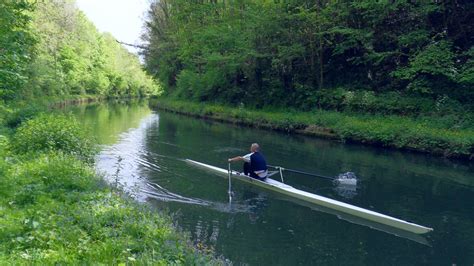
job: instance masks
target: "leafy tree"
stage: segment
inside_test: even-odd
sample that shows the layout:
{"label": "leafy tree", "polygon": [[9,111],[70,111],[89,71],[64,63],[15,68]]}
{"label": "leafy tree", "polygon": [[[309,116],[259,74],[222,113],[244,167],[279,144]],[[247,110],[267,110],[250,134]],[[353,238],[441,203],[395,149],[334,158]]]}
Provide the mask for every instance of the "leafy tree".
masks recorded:
{"label": "leafy tree", "polygon": [[0,70],[1,91],[4,99],[16,96],[23,98],[30,98],[41,97],[45,95],[54,96],[82,95],[86,94],[104,96],[145,96],[159,93],[160,88],[143,70],[137,56],[131,54],[123,47],[109,34],[101,34],[82,12],[78,10],[73,0],[31,1],[2,1],[1,6],[0,17],[2,24],[0,32],[2,47]]}
{"label": "leafy tree", "polygon": [[343,88],[348,91],[358,90],[371,91],[375,94],[400,93],[410,97],[421,97],[435,99],[446,96],[465,104],[474,101],[470,80],[472,65],[472,49],[474,30],[471,19],[474,14],[474,4],[469,1],[430,1],[418,2],[396,1],[311,1],[301,0],[279,1],[201,1],[168,0],[151,2],[144,39],[148,48],[144,51],[145,63],[148,72],[164,82],[166,93],[176,96],[203,101],[219,101],[236,104],[286,106],[308,109],[316,107],[320,97],[327,97],[320,92]]}
{"label": "leafy tree", "polygon": [[27,70],[28,63],[30,62],[35,42],[30,29],[31,13],[33,6],[26,0],[5,0],[0,2],[0,98],[4,100],[12,99],[18,91],[25,83],[28,79]]}

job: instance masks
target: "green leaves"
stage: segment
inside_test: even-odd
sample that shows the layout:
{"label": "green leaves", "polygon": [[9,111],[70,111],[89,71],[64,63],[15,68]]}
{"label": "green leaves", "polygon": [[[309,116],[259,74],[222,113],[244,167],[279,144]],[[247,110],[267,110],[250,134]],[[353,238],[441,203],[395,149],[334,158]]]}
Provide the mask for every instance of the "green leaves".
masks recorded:
{"label": "green leaves", "polygon": [[461,84],[468,86],[474,86],[474,46],[462,55],[463,60],[458,60],[463,63],[461,67],[461,70],[459,74],[459,80]]}
{"label": "green leaves", "polygon": [[29,12],[33,9],[29,1],[23,0],[15,1],[7,0],[0,2],[0,92],[0,99],[4,100],[13,98],[28,80],[27,71],[27,67],[32,55],[32,49],[35,43],[30,27],[29,23],[31,19]]}
{"label": "green leaves", "polygon": [[441,41],[434,43],[427,46],[410,60],[409,67],[398,71],[398,76],[404,79],[413,79],[421,75],[440,76],[444,76],[451,79],[455,77],[457,71],[454,66],[454,55],[452,51],[452,45],[446,41]]}
{"label": "green leaves", "polygon": [[71,156],[55,153],[46,153],[14,165],[2,180],[9,183],[8,192],[5,187],[0,186],[1,203],[0,214],[0,264],[76,264],[80,263],[93,264],[117,264],[134,262],[138,264],[152,264],[158,261],[165,265],[178,260],[183,264],[191,265],[204,264],[219,264],[209,256],[197,252],[187,243],[185,238],[174,230],[168,216],[154,212],[139,204],[111,192],[103,186],[92,168]]}
{"label": "green leaves", "polygon": [[137,56],[130,53],[109,34],[100,34],[93,24],[78,10],[73,1],[54,2],[48,1],[39,1],[35,3],[36,10],[32,13],[31,30],[37,38],[38,43],[35,47],[35,56],[31,58],[31,63],[27,69],[27,77],[29,81],[25,86],[21,87],[20,96],[27,97],[40,97],[44,95],[55,96],[83,95],[88,94],[103,96],[146,96],[159,94],[160,88],[143,70]]}
{"label": "green leaves", "polygon": [[95,143],[91,141],[85,130],[71,117],[59,115],[50,115],[42,114],[22,124],[17,130],[12,141],[12,149],[16,152],[22,154],[45,152],[61,152],[72,155],[88,163],[92,163],[97,150]]}
{"label": "green leaves", "polygon": [[46,1],[7,0],[0,2],[0,99],[9,100],[15,98],[41,97],[45,95],[52,96],[62,96],[90,94],[104,96],[140,96],[159,95],[161,88],[143,70],[137,56],[131,54],[112,37],[106,34],[100,34],[92,23],[78,10],[73,1],[62,1],[56,2]]}
{"label": "green leaves", "polygon": [[[145,57],[147,70],[164,81],[168,93],[185,98],[233,103],[241,101],[254,106],[271,105],[304,108],[311,104],[304,98],[311,98],[318,90],[342,87],[350,90],[362,88],[375,92],[410,92],[436,98],[445,95],[465,103],[472,102],[474,95],[469,89],[471,79],[471,55],[467,52],[473,44],[467,36],[474,35],[468,19],[473,13],[474,7],[471,3],[386,1],[242,1],[226,2],[169,0],[152,2],[145,40],[149,42]],[[214,73],[220,73],[222,82],[208,82]],[[190,82],[191,72],[195,80]]]}

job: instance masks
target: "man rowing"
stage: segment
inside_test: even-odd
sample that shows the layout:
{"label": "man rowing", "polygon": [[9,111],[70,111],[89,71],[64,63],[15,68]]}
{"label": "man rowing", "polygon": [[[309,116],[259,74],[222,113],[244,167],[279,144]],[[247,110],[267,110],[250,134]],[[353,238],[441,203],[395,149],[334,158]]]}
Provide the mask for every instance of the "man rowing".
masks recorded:
{"label": "man rowing", "polygon": [[266,160],[260,152],[260,148],[257,143],[253,143],[250,147],[251,153],[243,156],[239,156],[232,158],[228,159],[229,162],[244,161],[243,170],[244,174],[256,179],[264,181],[268,174]]}

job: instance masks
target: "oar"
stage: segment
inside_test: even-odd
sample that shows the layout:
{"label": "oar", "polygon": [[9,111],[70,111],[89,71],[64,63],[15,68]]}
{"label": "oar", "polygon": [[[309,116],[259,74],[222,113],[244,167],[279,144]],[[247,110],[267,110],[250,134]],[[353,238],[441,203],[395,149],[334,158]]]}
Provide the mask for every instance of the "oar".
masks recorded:
{"label": "oar", "polygon": [[302,171],[298,170],[285,168],[278,166],[267,165],[270,167],[276,168],[277,169],[281,169],[281,170],[290,172],[302,174],[310,176],[318,177],[327,179],[331,179],[332,180],[337,179],[337,178],[326,176],[321,175],[307,172]]}
{"label": "oar", "polygon": [[303,171],[299,170],[283,168],[284,167],[268,165],[270,167],[272,167],[280,170],[280,175],[282,175],[281,172],[282,170],[285,171],[301,174],[311,176],[327,179],[332,180],[336,180],[340,183],[338,184],[351,185],[357,185],[357,179],[353,178],[343,178],[331,177]]}
{"label": "oar", "polygon": [[228,188],[229,202],[233,201],[232,200],[232,196],[231,179],[231,164],[229,161],[228,166]]}

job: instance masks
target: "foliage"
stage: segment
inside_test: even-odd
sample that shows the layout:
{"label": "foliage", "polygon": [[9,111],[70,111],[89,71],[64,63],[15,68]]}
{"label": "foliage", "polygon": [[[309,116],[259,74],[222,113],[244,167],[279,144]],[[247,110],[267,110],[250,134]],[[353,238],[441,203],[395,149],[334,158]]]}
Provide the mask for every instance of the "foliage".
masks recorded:
{"label": "foliage", "polygon": [[[163,81],[167,98],[185,100],[184,103],[168,102],[163,105],[181,112],[288,131],[316,129],[318,134],[346,139],[462,157],[472,156],[472,131],[474,123],[473,52],[474,29],[470,18],[474,15],[474,4],[470,1],[311,1],[301,0],[279,1],[202,1],[167,0],[151,2],[144,39],[148,45],[144,53],[147,71]],[[206,106],[191,104],[187,101],[206,102]],[[230,106],[239,107],[233,111]]]}
{"label": "foliage", "polygon": [[40,105],[36,105],[35,104],[27,106],[26,106],[22,108],[16,109],[12,111],[6,115],[6,125],[11,128],[15,128],[22,124],[24,122],[33,118],[39,114],[40,113],[44,111],[44,107]]}
{"label": "foliage", "polygon": [[291,107],[307,109],[315,108],[321,95],[342,88],[351,91],[365,90],[367,97],[375,96],[375,101],[387,95],[408,95],[416,105],[418,100],[424,106],[426,101],[434,101],[445,96],[462,105],[472,105],[474,94],[472,88],[473,56],[472,52],[474,31],[471,18],[474,14],[474,4],[470,1],[451,2],[447,1],[312,1],[301,0],[281,1],[201,1],[168,0],[164,1],[153,1],[150,7],[144,40],[148,48],[144,52],[146,66],[149,73],[162,80],[168,94],[186,99],[237,104],[241,102],[257,107],[268,106]]}
{"label": "foliage", "polygon": [[296,112],[290,109],[270,110],[259,110],[243,108],[235,108],[227,106],[212,104],[202,104],[183,101],[160,99],[153,104],[157,107],[185,114],[217,119],[230,122],[290,132],[295,132],[345,140],[376,144],[381,146],[401,148],[433,153],[453,157],[472,158],[474,151],[474,123],[463,124],[452,117],[447,121],[442,121],[428,117],[421,117],[417,119],[397,116],[364,115],[320,110],[308,112]]}
{"label": "foliage", "polygon": [[0,99],[12,99],[20,88],[24,85],[27,79],[27,67],[30,62],[35,41],[31,32],[30,25],[31,18],[29,15],[33,8],[29,1],[25,0],[20,0],[16,1],[10,0],[0,1],[0,92]]}
{"label": "foliage", "polygon": [[142,70],[137,57],[131,54],[123,47],[108,33],[100,34],[95,27],[76,6],[74,1],[41,1],[36,4],[36,10],[33,14],[34,31],[38,37],[37,55],[34,59],[30,68],[30,81],[27,88],[24,92],[24,96],[57,95],[81,95],[88,94],[104,96],[145,96],[154,95],[159,92],[159,86],[148,76]]}
{"label": "foliage", "polygon": [[429,97],[414,97],[411,93],[390,92],[378,93],[368,90],[347,90],[340,88],[330,90],[322,89],[311,95],[302,103],[306,103],[306,107],[300,109],[308,111],[316,107],[320,109],[345,111],[372,114],[391,114],[416,117],[421,114],[431,116],[440,119],[448,115],[462,116],[474,122],[474,117],[469,117],[469,109],[465,107],[459,102],[445,95],[439,96],[436,100]]}
{"label": "foliage", "polygon": [[86,132],[73,117],[61,115],[55,115],[41,114],[34,118],[27,121],[18,128],[12,140],[12,149],[17,153],[21,154],[43,152],[57,151],[72,155],[86,162],[93,162],[97,150],[95,145]]}
{"label": "foliage", "polygon": [[393,72],[394,76],[401,78],[401,79],[410,81],[407,88],[424,94],[433,93],[432,89],[437,88],[436,83],[442,82],[446,85],[449,85],[448,81],[456,82],[455,81],[457,74],[457,70],[454,65],[454,55],[451,43],[445,41],[441,41],[427,46],[417,54],[412,57],[408,66],[404,68],[399,68],[397,71]]}
{"label": "foliage", "polygon": [[0,99],[9,101],[13,100],[34,99],[49,96],[91,95],[117,97],[139,97],[156,95],[160,93],[160,86],[149,76],[144,72],[137,56],[130,53],[122,46],[108,33],[100,34],[95,27],[76,6],[74,0],[34,1],[21,0],[17,1],[8,0],[0,2]]}
{"label": "foliage", "polygon": [[92,168],[71,156],[60,153],[47,153],[39,156],[38,158],[10,165],[1,179],[0,186],[0,246],[0,264],[71,264],[90,263],[111,264],[132,263],[143,264],[152,263],[162,265],[173,264],[217,264],[211,257],[195,252],[186,242],[184,238],[175,232],[167,216],[160,216],[133,202],[109,191],[106,187],[101,185]]}

